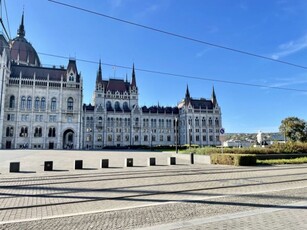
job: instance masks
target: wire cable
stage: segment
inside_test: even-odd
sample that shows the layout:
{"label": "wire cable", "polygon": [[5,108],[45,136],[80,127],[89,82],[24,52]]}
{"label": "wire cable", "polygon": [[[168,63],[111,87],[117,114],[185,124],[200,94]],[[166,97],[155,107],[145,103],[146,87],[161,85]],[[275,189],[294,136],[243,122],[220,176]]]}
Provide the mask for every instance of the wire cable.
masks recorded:
{"label": "wire cable", "polygon": [[11,34],[9,21],[9,17],[7,11],[6,1],[4,0],[4,4],[6,15],[8,27],[9,37],[10,40],[11,38]]}
{"label": "wire cable", "polygon": [[242,54],[250,56],[267,60],[287,65],[299,68],[306,69],[307,69],[307,66],[305,66],[285,61],[280,60],[257,54],[246,51],[241,50],[225,46],[212,43],[201,40],[183,35],[178,34],[171,32],[148,26],[130,21],[111,16],[80,7],[53,0],[48,0],[49,2],[53,2],[53,3],[71,8],[81,11],[110,19],[124,23],[143,28],[149,30],[157,32],[171,36],[195,42],[222,49]]}
{"label": "wire cable", "polygon": [[[172,77],[191,79],[198,80],[214,82],[230,84],[234,85],[238,85],[252,87],[265,88],[279,90],[293,91],[300,92],[305,92],[306,94],[307,90],[305,89],[300,89],[283,87],[267,86],[268,85],[255,84],[240,82],[217,79],[212,78],[195,76],[182,74],[173,73],[147,69],[139,68],[135,68],[135,70],[142,72],[150,73],[153,74],[157,74]],[[132,70],[132,67],[102,62],[101,63],[101,64],[105,66],[109,66],[123,69],[127,69]],[[36,52],[39,54],[47,56],[69,60],[70,58],[66,56],[57,55],[40,52]],[[95,61],[83,59],[78,59],[76,58],[77,61],[98,65],[99,63],[98,61]]]}

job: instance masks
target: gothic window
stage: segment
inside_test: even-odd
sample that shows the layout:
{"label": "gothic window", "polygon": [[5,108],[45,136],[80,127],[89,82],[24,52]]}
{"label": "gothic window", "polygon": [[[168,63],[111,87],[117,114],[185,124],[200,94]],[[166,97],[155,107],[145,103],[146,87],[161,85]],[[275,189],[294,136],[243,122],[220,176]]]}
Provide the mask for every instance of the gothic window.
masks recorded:
{"label": "gothic window", "polygon": [[163,140],[163,135],[160,135],[160,142],[164,141]]}
{"label": "gothic window", "polygon": [[41,127],[37,127],[35,128],[34,137],[41,137],[42,135],[42,128]]}
{"label": "gothic window", "polygon": [[12,127],[7,127],[6,130],[6,137],[13,137],[14,128]]}
{"label": "gothic window", "polygon": [[39,110],[39,107],[40,101],[39,97],[36,97],[35,100],[35,105],[34,103],[35,110]]}
{"label": "gothic window", "polygon": [[72,97],[69,97],[67,101],[67,110],[72,111],[73,109],[73,107],[74,101]]}
{"label": "gothic window", "polygon": [[213,122],[212,124],[212,118],[210,116],[209,121],[209,126],[212,126]]}
{"label": "gothic window", "polygon": [[125,141],[128,142],[129,140],[129,135],[126,135],[125,137]]}
{"label": "gothic window", "polygon": [[27,110],[31,110],[32,104],[32,98],[29,96],[27,99]]}
{"label": "gothic window", "polygon": [[15,108],[15,97],[13,94],[11,97],[10,95],[9,108]]}
{"label": "gothic window", "polygon": [[115,110],[117,111],[121,110],[120,105],[120,104],[117,100],[115,103]]}
{"label": "gothic window", "polygon": [[56,135],[55,128],[54,127],[50,127],[48,133],[48,137],[55,137]]}
{"label": "gothic window", "polygon": [[199,119],[200,118],[196,117],[195,122],[195,126],[199,126]]}
{"label": "gothic window", "polygon": [[106,104],[106,106],[107,110],[111,110],[112,108],[112,106],[111,101],[107,101]]}
{"label": "gothic window", "polygon": [[27,137],[28,135],[28,127],[24,126],[22,128],[21,126],[20,137]]}
{"label": "gothic window", "polygon": [[147,142],[148,140],[148,136],[146,135],[144,135],[144,141]]}
{"label": "gothic window", "polygon": [[97,137],[97,141],[100,142],[102,141],[102,135],[99,134]]}
{"label": "gothic window", "polygon": [[152,135],[152,138],[151,138],[153,142],[156,141],[156,136],[154,135]]}
{"label": "gothic window", "polygon": [[74,77],[72,72],[69,77],[69,81],[74,81]]}
{"label": "gothic window", "polygon": [[129,110],[128,104],[129,103],[125,102],[123,104],[123,109],[125,110]]}
{"label": "gothic window", "polygon": [[45,111],[46,107],[46,101],[45,97],[42,97],[41,100],[41,110],[44,111]]}
{"label": "gothic window", "polygon": [[25,109],[26,99],[26,97],[24,96],[22,96],[20,105],[20,109],[23,110]]}
{"label": "gothic window", "polygon": [[107,139],[110,143],[112,140],[112,136],[113,135],[109,134]]}
{"label": "gothic window", "polygon": [[171,140],[171,136],[169,134],[167,137],[167,141],[170,142]]}
{"label": "gothic window", "polygon": [[215,120],[215,126],[219,126],[219,121],[217,117]]}
{"label": "gothic window", "polygon": [[121,135],[117,135],[116,137],[116,141],[119,141],[117,142],[121,141]]}
{"label": "gothic window", "polygon": [[51,100],[51,111],[55,111],[56,109],[56,99],[54,96]]}
{"label": "gothic window", "polygon": [[138,142],[139,140],[139,136],[137,135],[135,135],[135,142]]}
{"label": "gothic window", "polygon": [[206,125],[206,121],[204,117],[202,119],[202,127],[205,127]]}

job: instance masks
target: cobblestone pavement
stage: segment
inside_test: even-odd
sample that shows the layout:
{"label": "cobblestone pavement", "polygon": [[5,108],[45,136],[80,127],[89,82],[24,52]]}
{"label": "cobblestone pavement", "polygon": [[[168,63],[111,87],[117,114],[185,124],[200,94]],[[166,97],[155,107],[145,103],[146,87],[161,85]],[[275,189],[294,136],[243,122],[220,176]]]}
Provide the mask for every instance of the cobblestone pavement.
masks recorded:
{"label": "cobblestone pavement", "polygon": [[[307,229],[307,172],[307,165],[260,167],[238,167],[207,165],[191,165],[183,161],[178,165],[166,166],[167,159],[171,154],[153,153],[127,153],[123,152],[103,153],[94,153],[82,152],[87,155],[88,166],[87,170],[74,170],[64,171],[66,164],[59,157],[53,156],[58,162],[59,171],[44,172],[32,167],[37,173],[25,173],[32,170],[11,174],[4,172],[0,166],[0,229],[133,229],[137,228],[152,229]],[[91,164],[106,156],[113,157],[112,161],[116,167],[106,169],[92,168]],[[124,158],[132,156],[137,160],[139,167],[125,168],[120,167]],[[144,167],[146,159],[154,154],[162,162],[162,166]],[[78,152],[65,157],[67,161],[81,157]],[[45,153],[35,161],[42,161]],[[28,154],[24,159],[31,159],[32,154]],[[12,160],[7,157],[6,161]]]}

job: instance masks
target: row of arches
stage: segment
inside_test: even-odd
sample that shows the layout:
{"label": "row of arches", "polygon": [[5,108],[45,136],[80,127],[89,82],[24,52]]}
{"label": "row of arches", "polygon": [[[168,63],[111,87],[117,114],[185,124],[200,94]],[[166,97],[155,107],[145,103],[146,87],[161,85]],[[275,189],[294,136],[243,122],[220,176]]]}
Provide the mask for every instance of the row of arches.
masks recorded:
{"label": "row of arches", "polygon": [[[20,129],[19,136],[22,137],[28,137],[29,135],[29,128],[26,126],[22,126]],[[38,126],[34,128],[33,136],[36,137],[41,137],[43,136],[42,127]],[[13,137],[14,135],[14,128],[13,126],[9,126],[7,127],[6,128],[6,137]],[[48,137],[56,137],[56,128],[54,127],[49,127],[48,130]]]}
{"label": "row of arches", "polygon": [[[20,105],[20,110],[32,110],[32,98],[31,96],[25,97],[27,96],[21,96]],[[45,97],[41,97],[41,98],[37,96],[34,100],[34,109],[37,110],[45,111],[46,109],[46,99]],[[50,109],[51,111],[55,111],[57,108],[57,99],[56,97],[52,97],[50,101]],[[74,107],[74,100],[72,97],[68,97],[66,103],[67,101],[67,110],[72,111]],[[16,106],[16,99],[14,95],[11,95],[9,101],[9,107],[10,109],[14,109]]]}

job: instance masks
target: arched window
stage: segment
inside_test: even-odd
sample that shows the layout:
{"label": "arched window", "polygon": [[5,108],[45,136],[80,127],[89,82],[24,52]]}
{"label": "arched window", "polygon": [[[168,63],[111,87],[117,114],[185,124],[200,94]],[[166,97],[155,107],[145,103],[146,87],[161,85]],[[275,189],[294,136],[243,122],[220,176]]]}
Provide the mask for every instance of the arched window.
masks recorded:
{"label": "arched window", "polygon": [[195,126],[199,126],[199,118],[197,116],[195,119]]}
{"label": "arched window", "polygon": [[54,127],[50,127],[48,133],[48,137],[55,137],[56,135],[56,131]]}
{"label": "arched window", "polygon": [[215,126],[219,126],[219,121],[217,117],[215,120]]}
{"label": "arched window", "polygon": [[23,110],[25,109],[26,99],[26,97],[24,96],[22,96],[20,104],[20,109]]}
{"label": "arched window", "polygon": [[69,97],[67,100],[67,110],[72,111],[73,109],[73,107],[74,101],[72,97]]}
{"label": "arched window", "polygon": [[55,111],[56,109],[56,99],[54,96],[51,100],[51,111]]}
{"label": "arched window", "polygon": [[28,135],[28,128],[26,126],[23,126],[22,128],[21,126],[20,137],[27,137]]}
{"label": "arched window", "polygon": [[74,77],[72,72],[69,77],[69,81],[74,81]]}
{"label": "arched window", "polygon": [[115,110],[117,111],[121,110],[120,105],[120,104],[117,100],[115,103]]}
{"label": "arched window", "polygon": [[46,101],[45,97],[42,97],[41,100],[41,110],[44,111],[45,111],[46,107]]}
{"label": "arched window", "polygon": [[15,97],[13,94],[11,97],[10,95],[9,108],[15,108]]}
{"label": "arched window", "polygon": [[32,98],[29,96],[27,99],[27,110],[31,110],[32,106]]}
{"label": "arched window", "polygon": [[129,110],[128,104],[129,103],[125,102],[123,104],[123,109],[125,110]]}
{"label": "arched window", "polygon": [[210,116],[209,121],[209,126],[212,126],[212,118]]}
{"label": "arched window", "polygon": [[13,127],[7,127],[6,132],[6,137],[13,137],[14,129]]}
{"label": "arched window", "polygon": [[206,121],[204,117],[202,119],[202,127],[205,127],[206,125]]}
{"label": "arched window", "polygon": [[42,135],[42,128],[41,127],[37,127],[35,128],[34,137],[41,137]]}
{"label": "arched window", "polygon": [[110,101],[108,101],[107,100],[106,105],[107,110],[112,109],[112,105]]}
{"label": "arched window", "polygon": [[37,97],[35,99],[35,106],[34,104],[35,110],[39,110],[40,99],[41,98]]}

